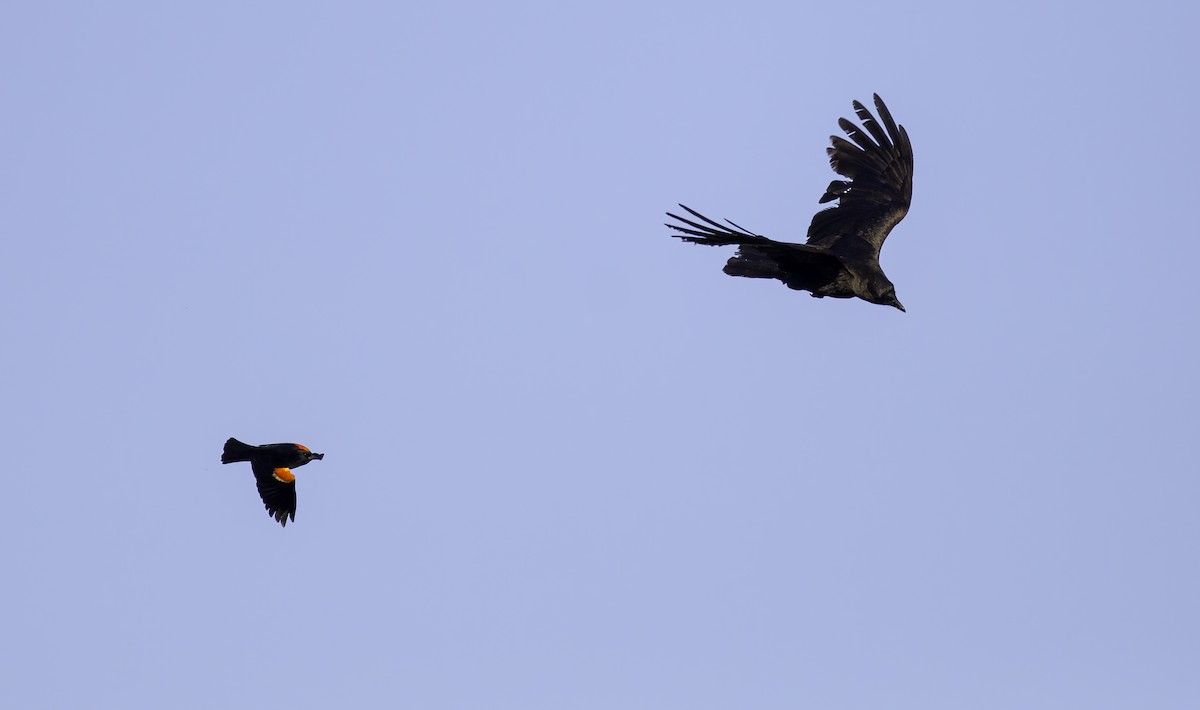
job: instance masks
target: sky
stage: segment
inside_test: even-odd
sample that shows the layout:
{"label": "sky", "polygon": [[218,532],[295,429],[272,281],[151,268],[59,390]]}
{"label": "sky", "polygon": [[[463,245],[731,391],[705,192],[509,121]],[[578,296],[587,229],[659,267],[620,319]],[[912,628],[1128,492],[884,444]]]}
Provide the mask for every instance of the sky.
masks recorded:
{"label": "sky", "polygon": [[[1185,3],[1005,3],[617,2],[513,3],[11,2],[0,8],[0,292],[4,582],[0,587],[0,706],[26,708],[796,709],[1200,708],[1200,483],[1197,479],[1197,180],[1196,9]],[[855,300],[815,299],[777,283],[722,275],[730,250],[682,244],[661,225],[679,202],[774,238],[800,242],[831,174],[824,150],[838,120],[878,91],[915,145],[913,209],[887,240],[881,261],[908,313]],[[229,436],[253,443],[300,442],[327,456],[297,471],[298,513],[284,530],[265,514],[248,467],[218,462]]]}

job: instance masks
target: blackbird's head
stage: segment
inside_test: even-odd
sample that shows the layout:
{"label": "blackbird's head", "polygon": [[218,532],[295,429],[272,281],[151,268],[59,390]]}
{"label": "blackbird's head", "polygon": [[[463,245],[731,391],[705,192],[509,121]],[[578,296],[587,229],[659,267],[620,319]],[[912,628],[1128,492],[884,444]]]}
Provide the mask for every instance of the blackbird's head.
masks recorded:
{"label": "blackbird's head", "polygon": [[298,453],[302,461],[301,465],[312,460],[323,460],[325,454],[321,453],[317,453],[313,452],[304,445],[297,444],[293,445],[298,449]]}

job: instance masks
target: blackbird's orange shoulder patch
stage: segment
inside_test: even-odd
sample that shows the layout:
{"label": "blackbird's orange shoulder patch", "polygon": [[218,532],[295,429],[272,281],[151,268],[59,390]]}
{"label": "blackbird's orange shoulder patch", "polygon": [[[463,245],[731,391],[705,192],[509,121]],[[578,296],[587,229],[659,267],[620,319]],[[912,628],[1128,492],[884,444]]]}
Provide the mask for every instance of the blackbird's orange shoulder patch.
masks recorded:
{"label": "blackbird's orange shoulder patch", "polygon": [[273,477],[277,480],[284,483],[294,483],[295,480],[295,476],[289,468],[276,468],[273,472]]}

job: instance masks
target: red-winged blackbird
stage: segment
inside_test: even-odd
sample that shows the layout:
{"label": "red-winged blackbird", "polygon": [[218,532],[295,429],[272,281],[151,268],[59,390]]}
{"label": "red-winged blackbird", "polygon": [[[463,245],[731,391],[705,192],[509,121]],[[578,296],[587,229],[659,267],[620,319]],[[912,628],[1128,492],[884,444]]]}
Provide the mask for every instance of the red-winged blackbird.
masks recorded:
{"label": "red-winged blackbird", "polygon": [[221,460],[223,464],[245,461],[251,462],[259,493],[270,516],[285,527],[288,519],[294,520],[296,505],[295,476],[290,469],[307,464],[311,460],[322,460],[325,454],[314,453],[301,444],[281,443],[256,446],[246,444],[231,437],[225,444]]}

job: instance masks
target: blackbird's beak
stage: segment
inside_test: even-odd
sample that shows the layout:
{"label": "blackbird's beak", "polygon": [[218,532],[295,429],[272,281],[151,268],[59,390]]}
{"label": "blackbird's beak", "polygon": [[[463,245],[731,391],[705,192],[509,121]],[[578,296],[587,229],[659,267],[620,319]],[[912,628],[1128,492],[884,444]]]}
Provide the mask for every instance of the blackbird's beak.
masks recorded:
{"label": "blackbird's beak", "polygon": [[311,459],[316,460],[321,460],[325,457],[323,453],[311,453]]}

